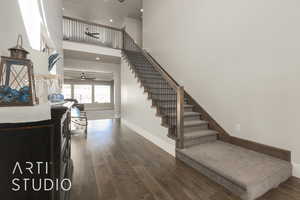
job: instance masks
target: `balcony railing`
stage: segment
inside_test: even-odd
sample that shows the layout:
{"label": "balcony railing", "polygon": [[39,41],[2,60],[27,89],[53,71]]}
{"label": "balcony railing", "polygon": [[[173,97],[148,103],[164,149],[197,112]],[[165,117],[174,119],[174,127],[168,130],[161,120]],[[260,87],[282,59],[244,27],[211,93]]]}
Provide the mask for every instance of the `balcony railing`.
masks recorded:
{"label": "balcony railing", "polygon": [[63,17],[63,39],[67,41],[78,42],[92,44],[107,47],[118,49],[122,49],[123,43],[123,34],[122,36],[123,31],[120,29],[108,26],[102,25],[81,20],[68,17]]}

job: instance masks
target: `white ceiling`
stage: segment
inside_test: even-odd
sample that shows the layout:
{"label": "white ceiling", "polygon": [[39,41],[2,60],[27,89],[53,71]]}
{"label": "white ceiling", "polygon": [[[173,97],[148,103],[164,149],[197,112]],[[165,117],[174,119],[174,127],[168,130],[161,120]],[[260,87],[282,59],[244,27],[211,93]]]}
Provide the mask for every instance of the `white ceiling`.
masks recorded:
{"label": "white ceiling", "polygon": [[[64,59],[71,59],[87,61],[100,63],[119,64],[121,63],[121,59],[120,57],[110,56],[99,54],[97,54],[82,52],[70,50],[64,50]],[[112,72],[106,72],[94,70],[78,69],[71,68],[65,67],[64,70],[64,78],[67,79],[80,80],[80,76],[82,72],[84,72],[88,78],[95,78],[96,80],[109,81],[113,80],[114,76]],[[101,58],[99,59],[101,60],[96,60],[97,57]]]}
{"label": "white ceiling", "polygon": [[64,72],[64,77],[65,79],[80,80],[81,74],[84,73],[85,73],[86,77],[89,78],[94,78],[96,80],[108,81],[112,81],[114,79],[113,77],[113,73],[96,72],[92,71],[80,70],[69,69],[65,69]]}
{"label": "white ceiling", "polygon": [[[121,58],[119,57],[105,55],[82,52],[70,50],[64,50],[64,58],[67,59],[78,59],[88,61],[92,61],[96,62],[107,63],[120,64],[121,62]],[[98,62],[96,59],[98,56],[100,59]]]}
{"label": "white ceiling", "polygon": [[[86,20],[108,25],[121,28],[125,17],[129,17],[136,18],[141,18],[142,13],[139,11],[142,7],[142,0],[126,0],[122,3],[119,2],[119,0],[63,0],[64,14],[66,16],[84,19]],[[112,23],[108,20],[113,19]]]}

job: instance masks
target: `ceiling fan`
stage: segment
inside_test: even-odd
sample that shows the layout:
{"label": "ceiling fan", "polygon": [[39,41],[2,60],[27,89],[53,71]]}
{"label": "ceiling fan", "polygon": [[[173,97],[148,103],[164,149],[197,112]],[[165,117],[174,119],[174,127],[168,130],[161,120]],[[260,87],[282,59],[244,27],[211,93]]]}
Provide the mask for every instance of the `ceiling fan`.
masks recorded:
{"label": "ceiling fan", "polygon": [[[121,3],[125,2],[125,0],[117,0]],[[104,2],[115,1],[113,0],[104,0]]]}
{"label": "ceiling fan", "polygon": [[85,73],[81,73],[80,78],[82,80],[95,80],[96,78],[95,77],[91,78],[92,77],[87,77]]}
{"label": "ceiling fan", "polygon": [[90,32],[88,27],[87,29],[86,27],[85,35],[86,35],[93,38],[98,39],[100,39],[99,35],[101,34],[94,32]]}

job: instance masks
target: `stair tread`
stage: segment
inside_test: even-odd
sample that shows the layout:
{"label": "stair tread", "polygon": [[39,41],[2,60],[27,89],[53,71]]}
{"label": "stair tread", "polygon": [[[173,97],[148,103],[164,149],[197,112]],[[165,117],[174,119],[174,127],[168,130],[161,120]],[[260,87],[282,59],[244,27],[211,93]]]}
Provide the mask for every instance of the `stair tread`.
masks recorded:
{"label": "stair tread", "polygon": [[189,132],[184,134],[185,139],[193,139],[201,137],[210,136],[214,136],[218,134],[218,132],[214,130],[209,130],[209,129],[207,130],[201,130]]}
{"label": "stair tread", "polygon": [[[200,116],[201,114],[197,112],[189,111],[185,112],[184,111],[184,116]],[[173,114],[169,114],[172,116],[176,115],[176,113],[171,113]]]}
{"label": "stair tread", "polygon": [[184,124],[184,126],[190,126],[197,125],[200,124],[198,125],[203,124],[208,124],[208,122],[203,120],[188,120],[190,121],[185,121]]}
{"label": "stair tread", "polygon": [[243,188],[247,190],[252,186],[258,186],[256,185],[263,182],[267,179],[273,176],[280,175],[284,177],[284,179],[289,177],[283,176],[290,173],[285,170],[291,171],[292,168],[291,163],[263,154],[250,150],[234,145],[227,143],[219,141],[214,141],[216,142],[207,143],[180,150],[177,150],[193,160],[197,162]]}
{"label": "stair tread", "polygon": [[159,72],[146,70],[137,69],[136,71],[139,73],[141,73],[147,75],[155,75],[153,76],[161,75]]}
{"label": "stair tread", "polygon": [[[166,108],[173,108],[177,106],[175,105],[167,105],[165,106],[163,105],[160,107],[168,109]],[[191,108],[195,106],[188,104],[184,104],[185,109],[186,108]]]}

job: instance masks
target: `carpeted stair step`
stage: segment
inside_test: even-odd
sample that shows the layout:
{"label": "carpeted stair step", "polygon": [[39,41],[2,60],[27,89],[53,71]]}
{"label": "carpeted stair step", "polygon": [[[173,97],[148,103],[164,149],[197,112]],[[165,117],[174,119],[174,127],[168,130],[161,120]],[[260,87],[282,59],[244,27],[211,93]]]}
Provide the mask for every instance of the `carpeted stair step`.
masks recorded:
{"label": "carpeted stair step", "polygon": [[139,70],[144,71],[155,71],[156,73],[156,69],[150,64],[135,64],[134,67]]}
{"label": "carpeted stair step", "polygon": [[167,81],[166,81],[162,79],[149,79],[141,77],[139,77],[140,79],[141,80],[148,84],[154,84],[161,85],[163,88],[165,84],[166,87],[167,85],[168,87],[168,85]]}
{"label": "carpeted stair step", "polygon": [[135,67],[134,69],[136,73],[157,73],[157,72],[154,68],[150,68],[150,67],[145,69],[141,69],[141,67]]}
{"label": "carpeted stair step", "polygon": [[141,70],[137,70],[136,69],[137,73],[144,75],[155,76],[161,76],[161,74],[160,73],[155,71],[156,72]]}
{"label": "carpeted stair step", "polygon": [[154,91],[150,89],[152,95],[171,95],[169,94],[174,95],[178,94],[173,90],[156,90]]}
{"label": "carpeted stair step", "polygon": [[162,84],[156,82],[150,83],[152,82],[145,82],[144,85],[150,88],[157,89],[161,89],[159,88],[166,89],[171,89],[171,87],[165,84],[162,85]]}
{"label": "carpeted stair step", "polygon": [[204,130],[208,129],[208,124],[210,124],[206,121],[202,120],[184,120],[184,130],[185,134],[187,132],[191,132],[200,130]]}
{"label": "carpeted stair step", "polygon": [[217,136],[218,132],[213,130],[208,129],[206,130],[201,130],[190,132],[184,134],[184,142],[185,148],[209,142],[213,142],[217,140]]}
{"label": "carpeted stair step", "polygon": [[165,101],[176,101],[176,94],[169,94],[171,95],[159,96],[152,96],[150,97],[154,100]]}
{"label": "carpeted stair step", "polygon": [[151,65],[152,64],[145,60],[134,60],[132,59],[130,60],[132,64],[142,66],[149,66],[154,67]]}
{"label": "carpeted stair step", "polygon": [[163,93],[168,93],[172,92],[176,93],[174,89],[170,87],[158,88],[151,87],[151,89],[149,89],[150,92],[155,93],[155,94],[165,92]]}
{"label": "carpeted stair step", "polygon": [[157,72],[158,73],[147,73],[147,70],[146,73],[143,71],[138,71],[137,73],[142,76],[145,77],[151,78],[155,78],[159,77],[162,78],[161,74]]}
{"label": "carpeted stair step", "polygon": [[261,196],[271,189],[276,187],[281,183],[287,180],[292,174],[292,167],[291,163],[263,154],[256,152],[227,143],[222,142],[217,140],[217,141],[202,144],[183,149],[176,149],[176,157],[197,170],[214,181],[222,185],[232,192],[240,197],[244,200],[253,200]]}
{"label": "carpeted stair step", "polygon": [[[197,112],[190,111],[188,112],[184,112],[183,117],[184,117],[184,121],[186,122],[189,121],[200,120],[200,118],[201,114]],[[172,113],[167,114],[167,116],[174,117],[175,117],[178,115],[174,112]]]}
{"label": "carpeted stair step", "polygon": [[[177,102],[176,95],[171,95],[173,94],[169,95],[168,95],[164,97],[165,96],[151,96],[152,99],[156,101],[159,101],[160,103],[160,105],[169,104],[174,104],[174,102]],[[187,99],[185,97],[184,101],[185,105],[187,103]]]}
{"label": "carpeted stair step", "polygon": [[[160,109],[165,110],[176,109],[176,104],[171,104],[173,105],[162,105],[160,108]],[[185,104],[184,105],[184,111],[187,112],[192,112],[194,107],[193,105]]]}
{"label": "carpeted stair step", "polygon": [[143,54],[139,53],[126,53],[127,57],[134,58],[144,58]]}
{"label": "carpeted stair step", "polygon": [[163,80],[163,79],[160,75],[156,76],[145,75],[143,74],[138,74],[139,77],[143,79],[147,79],[156,81],[157,80]]}

